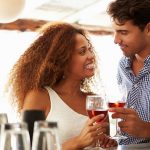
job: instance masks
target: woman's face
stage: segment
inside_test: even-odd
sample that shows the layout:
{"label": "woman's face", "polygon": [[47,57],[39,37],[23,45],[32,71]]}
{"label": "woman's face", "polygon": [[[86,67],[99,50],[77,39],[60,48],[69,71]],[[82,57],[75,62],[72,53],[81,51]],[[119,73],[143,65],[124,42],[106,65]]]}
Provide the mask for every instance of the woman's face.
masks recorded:
{"label": "woman's face", "polygon": [[82,35],[80,34],[76,34],[75,38],[76,42],[75,49],[72,54],[71,60],[69,66],[68,74],[67,75],[68,77],[72,77],[79,80],[90,77],[94,75],[95,65],[95,56],[93,52],[93,50],[87,39]]}

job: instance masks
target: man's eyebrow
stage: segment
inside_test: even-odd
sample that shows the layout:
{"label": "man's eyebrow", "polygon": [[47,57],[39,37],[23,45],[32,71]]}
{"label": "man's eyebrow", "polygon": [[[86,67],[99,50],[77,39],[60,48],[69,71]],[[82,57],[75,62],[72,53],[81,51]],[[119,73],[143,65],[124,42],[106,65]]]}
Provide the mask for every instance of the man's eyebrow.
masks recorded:
{"label": "man's eyebrow", "polygon": [[127,32],[127,30],[123,29],[117,29],[114,31],[119,32]]}

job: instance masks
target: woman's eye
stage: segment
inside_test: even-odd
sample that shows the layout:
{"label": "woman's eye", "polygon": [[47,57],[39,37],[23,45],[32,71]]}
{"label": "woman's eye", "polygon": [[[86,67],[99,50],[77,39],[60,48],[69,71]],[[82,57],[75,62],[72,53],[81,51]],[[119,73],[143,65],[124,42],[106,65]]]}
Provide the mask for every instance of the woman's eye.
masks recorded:
{"label": "woman's eye", "polygon": [[88,50],[89,51],[92,53],[93,53],[93,48],[91,47],[89,47]]}
{"label": "woman's eye", "polygon": [[84,55],[86,53],[86,49],[81,49],[79,53],[79,54]]}

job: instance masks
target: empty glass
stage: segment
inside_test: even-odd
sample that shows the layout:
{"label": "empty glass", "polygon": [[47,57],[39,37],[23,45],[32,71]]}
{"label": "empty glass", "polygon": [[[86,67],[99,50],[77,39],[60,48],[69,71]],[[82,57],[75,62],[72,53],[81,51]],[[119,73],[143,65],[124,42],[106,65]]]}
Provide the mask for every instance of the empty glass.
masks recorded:
{"label": "empty glass", "polygon": [[0,124],[7,123],[8,122],[8,118],[6,113],[0,113]]}
{"label": "empty glass", "polygon": [[22,121],[27,123],[29,132],[31,145],[32,145],[33,130],[34,126],[34,122],[37,121],[41,120],[45,120],[45,114],[43,110],[24,110],[22,113]]}
{"label": "empty glass", "polygon": [[27,129],[27,124],[22,122],[23,123],[10,123],[2,124],[2,129],[1,146],[1,150],[30,150],[30,146],[29,133]]}
{"label": "empty glass", "polygon": [[8,123],[8,118],[6,113],[0,113],[0,144],[1,142],[1,125],[7,123]]}
{"label": "empty glass", "polygon": [[33,140],[32,143],[32,150],[60,150],[60,146],[59,139],[57,131],[57,124],[56,122],[40,121],[36,121],[34,124]]}

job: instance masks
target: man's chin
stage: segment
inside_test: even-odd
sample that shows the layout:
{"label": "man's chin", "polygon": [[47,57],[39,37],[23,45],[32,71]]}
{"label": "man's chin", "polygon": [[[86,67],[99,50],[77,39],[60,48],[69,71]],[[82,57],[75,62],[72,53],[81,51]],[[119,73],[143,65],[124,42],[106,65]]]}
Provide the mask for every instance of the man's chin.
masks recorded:
{"label": "man's chin", "polygon": [[124,51],[122,51],[123,55],[127,57],[130,57],[130,54],[129,54]]}
{"label": "man's chin", "polygon": [[124,56],[129,58],[133,58],[135,56],[130,54],[124,53],[123,53]]}

